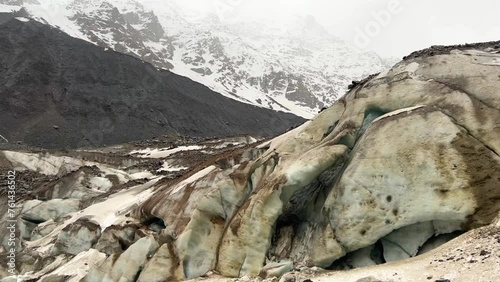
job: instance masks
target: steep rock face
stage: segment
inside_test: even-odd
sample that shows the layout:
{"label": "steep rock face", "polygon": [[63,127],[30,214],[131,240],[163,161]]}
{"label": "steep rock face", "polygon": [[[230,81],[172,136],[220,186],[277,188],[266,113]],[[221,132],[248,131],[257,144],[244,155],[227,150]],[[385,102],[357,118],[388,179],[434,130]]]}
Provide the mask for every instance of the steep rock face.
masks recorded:
{"label": "steep rock face", "polygon": [[[69,17],[80,29],[83,34],[92,42],[102,47],[107,47],[122,53],[131,55],[162,68],[170,69],[174,67],[167,61],[171,56],[171,50],[173,46],[169,44],[170,40],[166,35],[156,16],[153,12],[147,12],[137,8],[132,8],[132,10],[121,11],[116,7],[105,1],[75,1],[68,7],[74,14]],[[160,52],[153,52],[146,43],[159,43],[162,38],[165,48]]]}
{"label": "steep rock face", "polygon": [[58,255],[62,253],[72,255],[76,255],[83,252],[90,250],[96,243],[101,234],[101,229],[98,224],[88,220],[84,218],[78,220],[72,224],[67,226],[61,230],[59,234],[52,250],[53,255]]}
{"label": "steep rock face", "polygon": [[[226,276],[258,275],[268,262],[291,259],[296,263],[312,266],[328,267],[346,254],[373,245],[378,241],[398,243],[412,257],[431,236],[488,225],[495,219],[500,208],[500,108],[498,55],[490,49],[454,50],[447,54],[418,57],[401,62],[387,73],[372,77],[356,87],[335,105],[299,128],[253,149],[252,157],[240,164],[225,170],[212,166],[175,185],[161,187],[135,213],[142,220],[153,217],[162,218],[169,234],[175,238],[175,249],[182,275],[177,278],[194,278],[214,269]],[[397,252],[386,248],[385,261],[398,258]],[[420,230],[421,237],[403,236],[413,229]],[[170,274],[179,276],[179,270]]]}

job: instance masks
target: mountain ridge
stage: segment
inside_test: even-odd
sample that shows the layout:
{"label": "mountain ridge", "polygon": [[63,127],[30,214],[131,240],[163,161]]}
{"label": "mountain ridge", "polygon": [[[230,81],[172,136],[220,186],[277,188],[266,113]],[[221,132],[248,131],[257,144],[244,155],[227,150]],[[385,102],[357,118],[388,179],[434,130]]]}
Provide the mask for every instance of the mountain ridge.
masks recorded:
{"label": "mountain ridge", "polygon": [[320,109],[331,104],[343,95],[351,81],[359,80],[370,74],[382,71],[394,63],[388,62],[373,53],[362,52],[329,34],[310,18],[296,18],[296,26],[286,28],[295,32],[310,29],[316,31],[304,33],[309,36],[308,40],[296,41],[299,36],[285,32],[276,37],[281,31],[273,30],[268,24],[260,25],[255,24],[247,25],[247,30],[243,33],[241,25],[230,25],[223,23],[215,14],[193,21],[187,21],[170,3],[161,3],[161,9],[142,4],[134,0],[125,1],[109,0],[77,1],[48,1],[46,6],[25,3],[24,7],[38,20],[56,26],[71,35],[123,53],[131,54],[151,63],[157,67],[171,70],[176,73],[190,78],[230,98],[261,107],[290,112],[308,118],[313,116]]}

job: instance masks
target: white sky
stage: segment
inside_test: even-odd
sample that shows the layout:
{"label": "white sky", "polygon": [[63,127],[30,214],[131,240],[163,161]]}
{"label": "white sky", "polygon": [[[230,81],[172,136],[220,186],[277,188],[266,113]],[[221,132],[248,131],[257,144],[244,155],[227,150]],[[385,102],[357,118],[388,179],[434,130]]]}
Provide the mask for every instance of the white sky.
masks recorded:
{"label": "white sky", "polygon": [[[256,18],[271,18],[279,21],[293,15],[312,15],[333,34],[365,50],[373,50],[383,56],[390,56],[401,57],[410,53],[415,50],[439,44],[445,45],[472,42],[500,40],[500,0],[477,0],[473,1],[455,0],[317,0],[166,0],[176,2],[180,6],[188,10],[196,17],[210,12],[218,14],[223,20],[233,22],[250,20]],[[376,13],[386,16],[376,21]],[[146,1],[166,1],[164,0],[142,0]],[[389,9],[389,4],[396,8]],[[360,35],[362,30],[366,36]]]}

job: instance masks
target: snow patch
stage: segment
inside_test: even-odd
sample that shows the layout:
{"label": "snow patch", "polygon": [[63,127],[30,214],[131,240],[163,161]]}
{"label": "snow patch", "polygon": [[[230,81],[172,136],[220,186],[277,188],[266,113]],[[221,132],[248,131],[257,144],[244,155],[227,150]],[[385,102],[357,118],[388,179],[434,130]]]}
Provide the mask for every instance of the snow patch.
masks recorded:
{"label": "snow patch", "polygon": [[106,254],[100,252],[94,249],[90,249],[89,251],[80,253],[67,263],[42,278],[51,276],[72,277],[67,279],[64,281],[71,282],[78,282],[87,275],[91,267],[98,264],[106,259]]}
{"label": "snow patch", "polygon": [[186,167],[176,167],[169,165],[169,163],[165,161],[163,164],[162,168],[159,169],[158,172],[164,172],[162,171],[171,172],[177,172],[188,169],[190,168]]}
{"label": "snow patch", "polygon": [[150,148],[142,150],[136,150],[129,153],[129,155],[139,155],[136,157],[143,158],[165,158],[169,157],[169,156],[179,152],[197,150],[203,149],[204,147],[196,145],[192,145],[194,146],[183,146],[171,149],[150,149]]}
{"label": "snow patch", "polygon": [[216,169],[216,167],[212,165],[202,170],[201,170],[185,180],[178,184],[176,188],[170,193],[172,195],[178,192],[184,188],[189,184],[194,184],[194,182],[208,175],[208,174]]}
{"label": "snow patch", "polygon": [[372,123],[374,123],[382,119],[400,114],[404,113],[408,113],[417,109],[419,109],[425,107],[425,105],[417,105],[419,106],[410,107],[397,110],[391,112],[381,116],[373,121]]}
{"label": "snow patch", "polygon": [[73,21],[69,19],[75,14],[70,10],[67,7],[70,1],[66,0],[61,1],[51,0],[41,1],[41,5],[25,5],[25,9],[27,10],[29,14],[33,16],[33,19],[42,23],[47,24],[60,29],[64,32],[73,37],[84,40],[84,41],[91,42],[91,40],[83,33],[78,25]]}
{"label": "snow patch", "polygon": [[93,177],[89,182],[91,189],[92,189],[103,192],[108,192],[109,190],[113,185],[109,179],[102,177]]}
{"label": "snow patch", "polygon": [[145,171],[136,173],[130,175],[130,179],[132,180],[143,179],[150,179],[154,177],[154,176],[151,172],[147,171]]}
{"label": "snow patch", "polygon": [[30,20],[30,19],[23,17],[16,17],[15,19],[22,22],[29,22]]}

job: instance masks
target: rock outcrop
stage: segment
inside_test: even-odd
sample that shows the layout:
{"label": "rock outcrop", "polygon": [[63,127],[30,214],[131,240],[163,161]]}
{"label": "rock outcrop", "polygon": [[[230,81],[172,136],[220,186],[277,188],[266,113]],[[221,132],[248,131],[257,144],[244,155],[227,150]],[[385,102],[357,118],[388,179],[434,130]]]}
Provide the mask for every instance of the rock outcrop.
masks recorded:
{"label": "rock outcrop", "polygon": [[[84,211],[84,220],[97,220],[101,231],[100,242],[91,239],[82,252],[91,252],[95,248],[109,257],[93,265],[84,280],[93,281],[98,277],[112,280],[121,275],[127,281],[166,281],[192,279],[215,272],[225,277],[255,277],[270,278],[294,269],[310,267],[337,269],[376,265],[412,257],[425,252],[423,262],[442,253],[429,250],[465,232],[458,240],[467,244],[474,244],[470,234],[484,234],[478,242],[496,240],[491,234],[497,229],[500,207],[500,56],[491,43],[473,49],[456,47],[442,53],[408,57],[386,73],[375,75],[361,82],[334,105],[303,125],[279,137],[220,154],[178,178],[167,181],[157,179],[115,194]],[[73,215],[48,235],[27,245],[25,249],[43,256],[36,248],[55,239],[54,234],[75,224],[83,215]],[[494,270],[498,260],[493,256],[483,261]],[[484,272],[481,277],[499,278],[497,271]],[[122,244],[105,247],[113,236]],[[91,210],[106,213],[92,216]]]}

